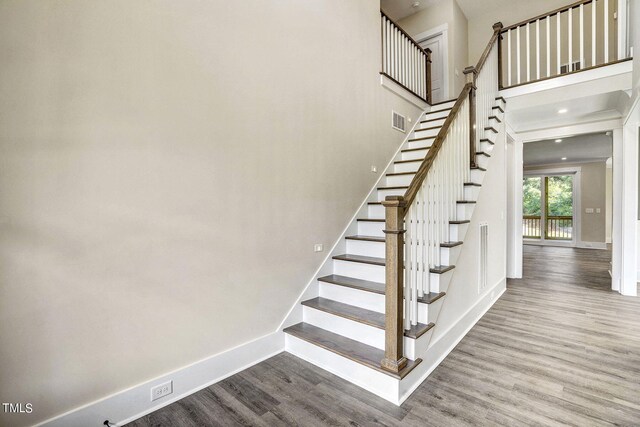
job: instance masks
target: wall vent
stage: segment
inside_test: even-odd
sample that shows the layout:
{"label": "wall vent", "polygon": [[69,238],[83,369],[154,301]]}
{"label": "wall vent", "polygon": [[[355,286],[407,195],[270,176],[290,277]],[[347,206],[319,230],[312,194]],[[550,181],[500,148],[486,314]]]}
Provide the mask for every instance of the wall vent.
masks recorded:
{"label": "wall vent", "polygon": [[565,64],[561,65],[561,74],[565,74],[569,72],[572,72],[581,70],[581,61],[577,61],[570,64]]}
{"label": "wall vent", "polygon": [[486,288],[488,276],[488,223],[481,223],[479,226],[479,272],[478,289],[478,293],[480,293]]}
{"label": "wall vent", "polygon": [[402,132],[406,132],[406,127],[405,123],[406,123],[405,117],[394,111],[392,111],[392,126],[393,128]]}

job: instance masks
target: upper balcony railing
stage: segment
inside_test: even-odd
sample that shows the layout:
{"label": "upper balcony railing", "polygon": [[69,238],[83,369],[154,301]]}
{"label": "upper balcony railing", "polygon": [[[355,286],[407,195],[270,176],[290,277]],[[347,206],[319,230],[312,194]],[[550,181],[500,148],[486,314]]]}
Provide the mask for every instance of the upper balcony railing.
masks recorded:
{"label": "upper balcony railing", "polygon": [[382,56],[381,73],[406,89],[427,103],[431,102],[431,66],[430,49],[425,50],[381,10]]}
{"label": "upper balcony railing", "polygon": [[583,0],[504,28],[501,33],[499,48],[500,67],[500,88],[509,88],[611,64],[629,59],[626,0]]}

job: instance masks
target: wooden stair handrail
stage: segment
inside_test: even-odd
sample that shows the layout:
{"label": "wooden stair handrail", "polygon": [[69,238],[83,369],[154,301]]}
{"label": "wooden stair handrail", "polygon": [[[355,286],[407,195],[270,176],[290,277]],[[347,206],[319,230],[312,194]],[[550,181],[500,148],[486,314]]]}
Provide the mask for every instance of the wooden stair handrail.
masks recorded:
{"label": "wooden stair handrail", "polygon": [[479,74],[483,67],[494,45],[500,36],[503,31],[503,25],[500,21],[492,25],[493,27],[494,33],[491,38],[479,60],[475,67],[476,74]]}
{"label": "wooden stair handrail", "polygon": [[409,41],[425,55],[425,56],[430,57],[425,49],[424,49],[399,25],[392,19],[381,9],[380,11],[381,15],[387,18],[387,20],[391,22],[404,36],[408,38]]}

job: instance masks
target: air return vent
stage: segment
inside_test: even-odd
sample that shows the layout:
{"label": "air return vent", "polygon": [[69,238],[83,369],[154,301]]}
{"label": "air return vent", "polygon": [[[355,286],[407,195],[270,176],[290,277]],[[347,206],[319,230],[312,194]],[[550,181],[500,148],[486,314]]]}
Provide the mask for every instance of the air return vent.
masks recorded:
{"label": "air return vent", "polygon": [[406,132],[405,122],[405,117],[394,111],[392,111],[392,126],[393,128],[402,132]]}
{"label": "air return vent", "polygon": [[479,226],[479,269],[478,292],[481,293],[485,289],[487,284],[488,260],[488,223],[481,223]]}

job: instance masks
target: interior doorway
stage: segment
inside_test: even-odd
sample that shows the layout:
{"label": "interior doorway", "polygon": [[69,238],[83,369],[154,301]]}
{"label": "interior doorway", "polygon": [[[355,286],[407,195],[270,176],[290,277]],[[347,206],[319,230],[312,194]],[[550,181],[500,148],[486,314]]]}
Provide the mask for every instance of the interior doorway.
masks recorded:
{"label": "interior doorway", "polygon": [[545,173],[541,171],[525,174],[523,181],[523,238],[525,243],[534,244],[568,245],[575,246],[576,242],[576,231],[579,227],[576,214],[580,209],[577,189],[580,187],[579,170]]}
{"label": "interior doorway", "polygon": [[432,103],[436,103],[444,101],[448,99],[448,81],[447,77],[448,69],[447,36],[447,28],[438,28],[416,35],[416,39],[422,48],[431,50],[431,74],[432,96]]}

